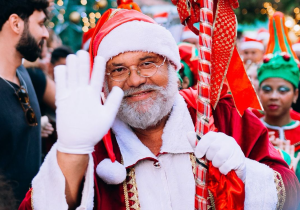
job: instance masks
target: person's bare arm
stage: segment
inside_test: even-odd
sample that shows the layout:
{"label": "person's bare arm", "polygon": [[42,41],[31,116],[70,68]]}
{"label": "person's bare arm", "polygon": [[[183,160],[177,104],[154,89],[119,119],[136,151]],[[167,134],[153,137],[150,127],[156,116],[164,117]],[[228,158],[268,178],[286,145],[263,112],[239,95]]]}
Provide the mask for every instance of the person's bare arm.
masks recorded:
{"label": "person's bare arm", "polygon": [[84,179],[84,176],[87,169],[89,159],[89,155],[87,154],[80,155],[76,154],[70,154],[64,153],[57,151],[57,158],[58,164],[61,170],[64,175],[66,182],[65,189],[67,204],[69,205],[69,209],[71,210],[75,209],[80,205],[81,197],[81,191]]}
{"label": "person's bare arm", "polygon": [[46,77],[46,86],[45,91],[43,96],[43,100],[45,104],[49,106],[50,108],[54,110],[56,109],[55,102],[55,82],[48,77]]}

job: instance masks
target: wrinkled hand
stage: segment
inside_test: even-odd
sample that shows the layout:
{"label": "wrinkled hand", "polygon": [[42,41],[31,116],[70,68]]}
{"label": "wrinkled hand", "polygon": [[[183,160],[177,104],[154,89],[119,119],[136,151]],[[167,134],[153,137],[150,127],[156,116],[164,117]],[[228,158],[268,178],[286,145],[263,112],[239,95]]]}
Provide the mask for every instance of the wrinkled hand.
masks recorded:
{"label": "wrinkled hand", "polygon": [[67,58],[67,66],[62,65],[55,68],[56,94],[56,104],[57,108],[56,112],[58,140],[57,145],[57,149],[61,152],[73,154],[88,154],[93,152],[95,146],[109,130],[113,123],[124,94],[122,90],[118,87],[114,87],[108,97],[104,105],[101,104],[100,95],[104,79],[105,68],[106,64],[102,57],[96,57],[95,59],[94,68],[90,82],[89,81],[90,68],[89,59],[89,54],[84,51],[80,51],[75,55],[69,55]]}
{"label": "wrinkled hand", "polygon": [[271,131],[267,134],[269,134],[269,140],[273,145],[274,146],[278,147],[279,149],[283,149],[284,142],[285,141],[278,138],[276,138],[275,133],[274,131]]}
{"label": "wrinkled hand", "polygon": [[275,137],[275,132],[271,131],[273,132],[269,132],[269,139],[272,144],[282,150],[289,154],[291,158],[291,165],[294,171],[296,171],[298,164],[298,163],[300,159],[300,152],[298,153],[296,157],[295,156],[295,146],[290,144],[290,140],[282,140],[278,138]]}
{"label": "wrinkled hand", "polygon": [[[245,157],[240,147],[237,143],[232,137],[228,136],[223,133],[210,132],[205,135],[200,140],[195,148],[195,155],[197,158],[201,158],[205,156],[208,160],[212,161],[212,165],[217,168],[218,168],[221,173],[225,175],[232,170],[234,170],[239,178],[244,182],[246,178],[246,170]],[[191,140],[191,134],[187,134],[191,144],[194,144],[195,140],[195,136]]]}
{"label": "wrinkled hand", "polygon": [[291,166],[294,171],[296,171],[298,163],[300,159],[300,154],[299,152],[295,158],[295,146],[290,144],[290,140],[285,140],[287,141],[281,140],[280,139],[280,143],[278,147],[282,150],[289,154],[291,159]]}

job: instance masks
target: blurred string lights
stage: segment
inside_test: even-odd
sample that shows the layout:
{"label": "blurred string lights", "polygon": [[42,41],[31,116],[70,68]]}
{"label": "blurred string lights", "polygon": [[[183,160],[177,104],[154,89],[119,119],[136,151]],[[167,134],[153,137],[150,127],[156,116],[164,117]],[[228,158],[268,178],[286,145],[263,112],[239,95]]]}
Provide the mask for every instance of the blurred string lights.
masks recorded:
{"label": "blurred string lights", "polygon": [[[93,11],[88,12],[86,8],[84,11],[71,11],[68,18],[71,23],[78,24],[81,22],[83,32],[87,32],[90,28],[94,28],[96,25],[97,21],[101,16],[100,10],[106,9],[108,6],[113,7],[117,7],[117,5],[116,1],[102,0],[78,0],[80,1],[80,5],[84,7],[87,7],[90,2],[93,1],[92,9]],[[55,15],[58,21],[58,23],[51,22],[47,23],[49,28],[53,28],[58,24],[62,24],[65,22],[66,16],[66,12],[65,8],[66,4],[65,2],[69,2],[71,0],[57,0],[56,3],[58,11]]]}
{"label": "blurred string lights", "polygon": [[70,46],[76,52],[81,46],[81,42],[77,40],[82,40],[82,33],[86,32],[91,28],[95,27],[98,20],[105,11],[109,8],[115,8],[117,5],[116,0],[54,0],[55,4],[51,10],[50,19],[47,23],[48,28],[52,29],[54,33],[58,35],[62,40],[64,44]]}
{"label": "blurred string lights", "polygon": [[[82,30],[83,32],[87,32],[89,29],[90,28],[94,28],[96,25],[97,20],[101,17],[101,13],[99,12],[91,12],[88,14],[85,12],[83,12],[79,15],[81,16],[83,25]],[[96,0],[93,6],[93,9],[96,11],[106,8],[108,5],[108,1],[106,0]],[[80,2],[83,6],[87,5],[87,0],[81,0]]]}
{"label": "blurred string lights", "polygon": [[90,28],[94,28],[96,25],[96,20],[100,18],[101,16],[100,12],[95,12],[97,13],[91,12],[88,16],[86,12],[82,12],[81,15],[82,20],[83,24],[82,30],[83,32],[87,32],[89,29]]}
{"label": "blurred string lights", "polygon": [[[285,23],[286,27],[288,27],[290,31],[294,32],[297,36],[300,36],[300,4],[296,5],[297,7],[292,8],[292,11],[282,11],[282,12],[290,14],[285,16],[286,21]],[[279,11],[282,9],[282,5],[285,4],[284,0],[274,0],[271,2],[264,2],[262,3],[262,7],[258,8],[255,8],[254,13],[257,15],[267,15],[268,17],[272,16],[278,9]],[[241,10],[242,15],[246,15],[250,12],[245,8]]]}

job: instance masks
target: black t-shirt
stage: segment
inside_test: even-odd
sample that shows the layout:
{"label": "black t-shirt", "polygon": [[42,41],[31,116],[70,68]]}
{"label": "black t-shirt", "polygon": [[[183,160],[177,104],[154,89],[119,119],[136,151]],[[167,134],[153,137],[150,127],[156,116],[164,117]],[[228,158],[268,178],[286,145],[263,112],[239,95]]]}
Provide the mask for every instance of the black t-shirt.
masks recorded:
{"label": "black t-shirt", "polygon": [[37,68],[27,68],[27,70],[29,74],[31,80],[36,93],[36,94],[39,104],[42,116],[46,114],[46,106],[43,101],[43,99],[46,87],[46,76],[42,70]]}
{"label": "black t-shirt", "polygon": [[[41,116],[36,94],[33,88],[33,86],[27,71],[22,65],[18,69],[20,77],[19,78],[21,84],[23,83],[22,78],[26,84],[30,102],[30,104],[34,111],[38,122],[38,126],[28,126],[23,109],[12,87],[5,82],[1,77],[0,80],[0,157],[0,171],[10,183],[13,189],[16,198],[20,203],[24,198],[26,193],[30,187],[32,180],[37,173],[41,164],[41,133],[40,120]],[[9,83],[18,91],[19,86],[13,83]]]}

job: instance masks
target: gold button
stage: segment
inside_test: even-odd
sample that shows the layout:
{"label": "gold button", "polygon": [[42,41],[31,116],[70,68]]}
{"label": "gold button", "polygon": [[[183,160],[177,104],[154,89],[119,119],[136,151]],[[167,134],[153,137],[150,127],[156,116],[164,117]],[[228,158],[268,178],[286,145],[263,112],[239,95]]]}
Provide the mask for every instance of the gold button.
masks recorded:
{"label": "gold button", "polygon": [[155,168],[161,168],[161,166],[159,162],[157,161],[158,162],[154,162],[153,164]]}

